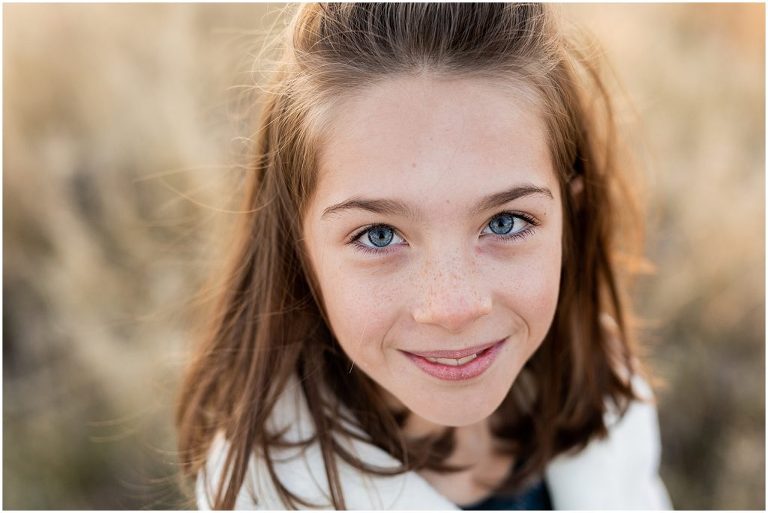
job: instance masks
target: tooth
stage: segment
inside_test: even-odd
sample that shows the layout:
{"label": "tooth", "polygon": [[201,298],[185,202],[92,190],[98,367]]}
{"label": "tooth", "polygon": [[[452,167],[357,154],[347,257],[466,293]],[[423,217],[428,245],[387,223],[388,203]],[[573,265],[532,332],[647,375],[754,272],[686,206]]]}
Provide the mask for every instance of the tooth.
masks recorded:
{"label": "tooth", "polygon": [[470,361],[474,360],[477,356],[476,354],[473,354],[457,360],[457,365],[462,365],[469,362]]}
{"label": "tooth", "polygon": [[477,354],[473,354],[462,358],[457,359],[453,358],[440,358],[424,357],[429,361],[435,363],[452,366],[459,366],[469,362],[477,358]]}

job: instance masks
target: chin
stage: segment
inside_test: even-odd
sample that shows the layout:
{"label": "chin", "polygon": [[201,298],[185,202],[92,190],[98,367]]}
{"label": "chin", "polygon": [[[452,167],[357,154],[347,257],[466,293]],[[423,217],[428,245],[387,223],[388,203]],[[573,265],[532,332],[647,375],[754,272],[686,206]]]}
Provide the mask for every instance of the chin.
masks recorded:
{"label": "chin", "polygon": [[411,407],[406,404],[413,413],[434,424],[447,427],[461,427],[475,424],[484,420],[494,413],[505,397],[507,393],[502,393],[493,398],[485,397],[483,401],[454,400],[442,405],[442,401],[432,401],[425,404],[418,404]]}

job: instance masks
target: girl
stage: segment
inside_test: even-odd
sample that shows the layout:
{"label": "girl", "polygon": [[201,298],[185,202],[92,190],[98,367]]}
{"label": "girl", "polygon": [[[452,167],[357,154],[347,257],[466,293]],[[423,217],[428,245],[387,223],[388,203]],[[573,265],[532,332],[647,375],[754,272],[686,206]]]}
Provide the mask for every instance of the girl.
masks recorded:
{"label": "girl", "polygon": [[620,214],[631,204],[616,161],[609,100],[594,68],[562,37],[548,7],[529,4],[302,4],[289,27],[285,54],[273,91],[265,101],[248,182],[243,219],[217,311],[184,381],[177,418],[183,472],[196,481],[199,506],[218,508],[452,509],[457,508],[664,508],[670,505],[657,471],[660,454],[656,414],[627,329],[628,310],[619,285],[616,253]]}

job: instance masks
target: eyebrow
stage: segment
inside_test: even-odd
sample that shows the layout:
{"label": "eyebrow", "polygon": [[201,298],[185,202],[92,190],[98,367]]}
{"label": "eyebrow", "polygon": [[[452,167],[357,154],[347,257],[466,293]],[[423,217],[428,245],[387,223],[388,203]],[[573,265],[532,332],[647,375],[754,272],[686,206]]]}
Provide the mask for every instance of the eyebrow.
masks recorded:
{"label": "eyebrow", "polygon": [[[387,199],[367,199],[355,197],[331,206],[323,211],[321,218],[348,210],[358,209],[384,215],[392,215],[413,218],[417,217],[415,211],[403,202]],[[489,195],[483,198],[472,208],[471,213],[476,214],[497,207],[522,197],[533,195],[542,195],[554,200],[552,192],[548,188],[527,184],[522,184],[500,192]]]}

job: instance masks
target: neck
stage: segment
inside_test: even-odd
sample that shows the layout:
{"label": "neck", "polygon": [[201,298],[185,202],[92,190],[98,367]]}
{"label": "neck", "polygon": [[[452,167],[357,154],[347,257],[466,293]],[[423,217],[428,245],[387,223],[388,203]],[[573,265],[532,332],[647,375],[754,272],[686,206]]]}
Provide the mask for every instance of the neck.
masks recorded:
{"label": "neck", "polygon": [[[475,423],[463,426],[454,427],[455,438],[454,451],[445,463],[464,466],[475,464],[486,455],[493,452],[493,437],[490,427],[490,416]],[[410,411],[403,432],[407,438],[419,438],[431,435],[441,435],[448,426],[436,424]],[[388,391],[384,390],[385,400],[390,407],[397,410],[405,409],[404,404]]]}
{"label": "neck", "polygon": [[[459,465],[473,465],[493,450],[493,437],[490,427],[489,417],[478,422],[464,426],[454,427],[454,434],[455,438],[454,451],[445,463]],[[411,412],[404,428],[404,434],[409,438],[418,438],[430,435],[440,435],[447,427],[429,421]]]}

